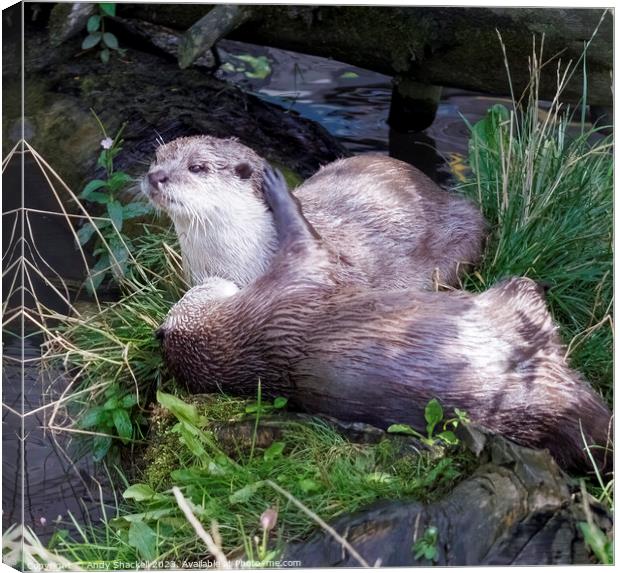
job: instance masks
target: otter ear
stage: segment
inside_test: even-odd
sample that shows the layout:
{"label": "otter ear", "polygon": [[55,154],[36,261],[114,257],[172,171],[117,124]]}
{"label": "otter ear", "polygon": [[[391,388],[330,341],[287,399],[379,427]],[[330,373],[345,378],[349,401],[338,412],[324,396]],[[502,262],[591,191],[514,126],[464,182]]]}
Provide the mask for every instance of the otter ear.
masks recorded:
{"label": "otter ear", "polygon": [[243,162],[235,166],[234,170],[236,175],[242,179],[247,179],[251,177],[254,171],[252,167],[247,163]]}

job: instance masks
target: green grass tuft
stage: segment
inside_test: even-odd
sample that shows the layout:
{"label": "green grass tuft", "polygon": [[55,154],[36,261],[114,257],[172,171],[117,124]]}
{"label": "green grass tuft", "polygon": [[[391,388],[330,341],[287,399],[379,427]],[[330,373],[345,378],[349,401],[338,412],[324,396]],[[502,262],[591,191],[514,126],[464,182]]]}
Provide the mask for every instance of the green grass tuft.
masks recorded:
{"label": "green grass tuft", "polygon": [[612,403],[612,329],[613,265],[612,241],[613,193],[613,162],[611,137],[602,137],[595,129],[583,129],[569,122],[570,114],[562,111],[556,101],[544,117],[540,117],[538,103],[533,96],[525,104],[509,111],[502,106],[494,106],[484,119],[472,127],[469,161],[474,175],[461,189],[479,203],[490,226],[488,245],[480,268],[465,279],[464,288],[480,292],[507,276],[528,276],[549,286],[547,299],[562,336],[568,347],[570,364],[582,373]]}

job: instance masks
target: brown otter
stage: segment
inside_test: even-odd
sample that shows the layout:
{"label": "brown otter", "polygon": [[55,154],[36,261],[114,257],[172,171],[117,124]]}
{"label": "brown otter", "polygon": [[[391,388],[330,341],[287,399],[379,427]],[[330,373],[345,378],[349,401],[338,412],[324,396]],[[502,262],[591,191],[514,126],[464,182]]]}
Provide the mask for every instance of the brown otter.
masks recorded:
{"label": "brown otter", "polygon": [[[341,283],[337,257],[309,223],[281,177],[267,170],[264,177],[264,193],[273,213],[281,247],[266,272],[240,291],[228,280],[215,277],[191,290],[173,307],[159,332],[166,361],[173,373],[194,392],[222,391],[240,395],[255,395],[259,378],[266,393],[288,396],[293,406],[314,413],[321,413],[347,421],[363,421],[383,428],[393,423],[405,423],[424,431],[424,405],[435,396],[447,409],[464,408],[475,421],[524,445],[548,449],[563,467],[585,469],[588,465],[580,428],[588,445],[605,446],[610,426],[610,412],[598,395],[566,364],[562,346],[539,285],[528,278],[511,278],[478,295],[462,292],[422,292],[412,289],[381,291]],[[591,449],[598,461],[603,459],[604,449]]]}
{"label": "brown otter", "polygon": [[[341,260],[338,271],[348,282],[383,288],[431,288],[435,279],[439,284],[455,285],[460,271],[480,258],[485,225],[480,211],[466,199],[442,190],[418,170],[403,162],[383,156],[366,155],[336,161],[323,168],[294,192],[303,205],[304,214]],[[153,203],[166,211],[174,222],[180,242],[186,273],[192,285],[200,284],[212,276],[220,276],[242,288],[265,271],[277,248],[276,234],[272,217],[261,193],[262,174],[266,161],[236,139],[220,139],[208,136],[196,136],[177,139],[157,149],[155,161],[142,183],[142,188]]]}

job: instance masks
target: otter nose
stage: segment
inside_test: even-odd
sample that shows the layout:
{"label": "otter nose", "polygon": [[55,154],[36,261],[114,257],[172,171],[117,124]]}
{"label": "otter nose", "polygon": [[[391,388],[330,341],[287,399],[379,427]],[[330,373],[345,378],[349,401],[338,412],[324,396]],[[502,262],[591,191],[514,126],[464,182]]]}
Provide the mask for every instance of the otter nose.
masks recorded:
{"label": "otter nose", "polygon": [[148,180],[151,186],[157,187],[159,183],[164,183],[168,181],[168,176],[167,172],[162,169],[159,169],[152,172],[148,173]]}

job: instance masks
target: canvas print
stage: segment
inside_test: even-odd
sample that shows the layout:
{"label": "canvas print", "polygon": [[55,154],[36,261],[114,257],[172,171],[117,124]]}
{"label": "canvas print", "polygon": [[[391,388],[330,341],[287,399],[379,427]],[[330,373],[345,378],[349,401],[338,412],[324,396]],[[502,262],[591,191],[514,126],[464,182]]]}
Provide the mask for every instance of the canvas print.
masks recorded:
{"label": "canvas print", "polygon": [[614,519],[613,370],[613,9],[604,7],[563,8],[305,4],[20,2],[3,9],[3,563],[19,570],[147,570],[612,564]]}

